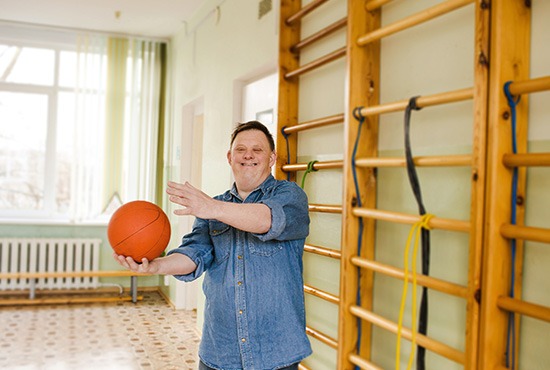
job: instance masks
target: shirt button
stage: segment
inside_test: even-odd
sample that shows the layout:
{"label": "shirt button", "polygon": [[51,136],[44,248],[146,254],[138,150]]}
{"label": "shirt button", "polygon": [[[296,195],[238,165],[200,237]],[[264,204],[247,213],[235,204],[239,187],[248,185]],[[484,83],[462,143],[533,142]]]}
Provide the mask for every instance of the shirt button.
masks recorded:
{"label": "shirt button", "polygon": [[242,286],[242,282],[240,280],[237,284],[240,286],[241,284]]}
{"label": "shirt button", "polygon": [[241,310],[239,310],[238,313],[241,314],[244,312]]}
{"label": "shirt button", "polygon": [[243,258],[240,254],[238,257],[238,259],[242,259]]}
{"label": "shirt button", "polygon": [[246,342],[246,339],[244,338],[241,339],[242,342]]}

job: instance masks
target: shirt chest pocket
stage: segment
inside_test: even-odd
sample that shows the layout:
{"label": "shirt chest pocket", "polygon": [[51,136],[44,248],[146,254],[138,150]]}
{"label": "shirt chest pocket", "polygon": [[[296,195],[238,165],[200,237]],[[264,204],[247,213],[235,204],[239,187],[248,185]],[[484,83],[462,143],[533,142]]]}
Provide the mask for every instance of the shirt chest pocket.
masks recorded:
{"label": "shirt chest pocket", "polygon": [[279,252],[283,249],[283,242],[272,240],[263,242],[254,238],[250,238],[254,240],[249,240],[249,249],[252,254],[261,256],[268,257],[272,256]]}
{"label": "shirt chest pocket", "polygon": [[232,244],[230,226],[224,223],[214,220],[209,220],[209,232],[212,242],[214,246],[214,260],[216,264],[221,262],[228,258]]}

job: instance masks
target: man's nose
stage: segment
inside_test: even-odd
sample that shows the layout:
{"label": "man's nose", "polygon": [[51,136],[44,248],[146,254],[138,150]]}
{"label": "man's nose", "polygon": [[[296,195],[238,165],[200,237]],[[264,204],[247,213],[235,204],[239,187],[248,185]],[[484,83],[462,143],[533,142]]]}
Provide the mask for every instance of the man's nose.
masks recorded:
{"label": "man's nose", "polygon": [[252,158],[254,157],[253,152],[252,150],[247,150],[245,153],[244,157],[248,159],[248,158]]}

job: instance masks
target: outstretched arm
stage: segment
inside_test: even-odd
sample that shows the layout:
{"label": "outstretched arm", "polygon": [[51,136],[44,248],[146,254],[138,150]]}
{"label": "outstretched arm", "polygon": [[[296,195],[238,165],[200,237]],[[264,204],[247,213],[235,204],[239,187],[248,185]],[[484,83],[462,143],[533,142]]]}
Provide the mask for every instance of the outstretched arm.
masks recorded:
{"label": "outstretched arm", "polygon": [[115,253],[114,257],[120,265],[134,272],[167,275],[185,275],[194,271],[197,267],[195,263],[186,255],[177,253],[164,257],[160,257],[149,261],[145,258],[142,259],[141,263],[138,263],[130,257],[126,257]]}
{"label": "outstretched arm", "polygon": [[264,204],[255,203],[243,204],[224,202],[212,198],[187,182],[183,184],[169,181],[166,192],[170,195],[169,199],[174,203],[186,207],[173,212],[178,215],[191,215],[205,219],[215,219],[234,227],[244,231],[259,234],[266,233],[271,228],[271,211],[269,207]]}

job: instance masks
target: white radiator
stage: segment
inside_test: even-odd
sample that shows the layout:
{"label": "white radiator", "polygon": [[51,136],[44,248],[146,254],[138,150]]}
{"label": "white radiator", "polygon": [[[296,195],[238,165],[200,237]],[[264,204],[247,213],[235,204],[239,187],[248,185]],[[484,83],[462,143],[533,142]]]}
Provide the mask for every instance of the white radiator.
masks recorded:
{"label": "white radiator", "polygon": [[[27,273],[97,271],[99,267],[99,258],[101,239],[46,239],[0,238],[0,273]],[[20,290],[33,288],[43,289],[90,288],[95,288],[99,285],[98,277],[49,277],[36,279],[31,285],[31,279],[21,278],[0,279],[0,290]]]}

